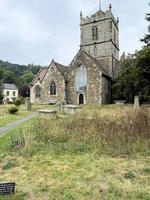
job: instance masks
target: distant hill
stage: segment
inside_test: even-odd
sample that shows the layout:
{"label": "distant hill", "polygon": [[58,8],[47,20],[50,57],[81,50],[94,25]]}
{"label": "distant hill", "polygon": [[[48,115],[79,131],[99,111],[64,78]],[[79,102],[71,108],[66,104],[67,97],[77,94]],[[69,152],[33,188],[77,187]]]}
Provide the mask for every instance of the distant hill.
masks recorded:
{"label": "distant hill", "polygon": [[16,84],[20,92],[21,92],[23,88],[30,88],[27,86],[29,86],[31,82],[42,66],[38,65],[31,64],[25,65],[13,64],[9,62],[7,62],[0,60],[0,85],[4,83],[12,83]]}
{"label": "distant hill", "polygon": [[42,66],[38,65],[36,65],[30,64],[26,66],[26,65],[13,64],[11,63],[0,60],[0,70],[5,70],[13,72],[17,77],[19,77],[23,75],[25,71],[26,72],[28,71],[34,73],[32,74],[37,74],[37,73]]}

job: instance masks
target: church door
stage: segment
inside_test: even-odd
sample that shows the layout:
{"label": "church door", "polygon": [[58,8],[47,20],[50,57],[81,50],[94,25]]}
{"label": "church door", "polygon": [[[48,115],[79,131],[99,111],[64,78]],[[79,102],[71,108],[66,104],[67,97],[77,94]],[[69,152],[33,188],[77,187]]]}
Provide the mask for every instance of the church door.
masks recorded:
{"label": "church door", "polygon": [[82,104],[84,104],[84,95],[81,93],[79,96],[79,105]]}

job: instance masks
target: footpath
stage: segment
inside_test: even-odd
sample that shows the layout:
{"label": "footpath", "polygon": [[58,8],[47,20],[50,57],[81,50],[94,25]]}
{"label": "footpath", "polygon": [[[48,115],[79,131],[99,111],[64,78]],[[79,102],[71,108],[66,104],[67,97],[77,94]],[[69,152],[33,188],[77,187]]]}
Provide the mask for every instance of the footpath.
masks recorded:
{"label": "footpath", "polygon": [[12,122],[0,128],[0,137],[4,136],[6,134],[12,129],[17,127],[18,126],[19,126],[25,122],[26,122],[31,119],[37,116],[37,113],[34,113],[30,115],[17,121]]}

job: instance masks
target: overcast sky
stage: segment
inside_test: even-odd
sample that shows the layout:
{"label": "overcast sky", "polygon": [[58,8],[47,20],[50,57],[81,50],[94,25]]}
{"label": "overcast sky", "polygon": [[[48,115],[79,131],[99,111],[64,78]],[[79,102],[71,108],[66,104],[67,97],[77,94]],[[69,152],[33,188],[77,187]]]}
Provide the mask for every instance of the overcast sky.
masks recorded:
{"label": "overcast sky", "polygon": [[[99,9],[99,0],[0,0],[0,59],[2,60],[20,64],[26,64],[31,63],[43,65],[48,65],[53,58],[57,61],[63,64],[69,64],[79,49],[80,39],[80,29],[79,25],[80,21],[80,11],[82,10],[84,16],[93,14]],[[112,9],[115,16],[120,18],[120,55],[122,52],[131,53],[136,49],[140,49],[142,45],[139,40],[147,31],[147,24],[144,18],[146,12],[150,11],[148,4],[149,0],[102,0],[102,10],[107,10],[110,2],[112,3]]]}

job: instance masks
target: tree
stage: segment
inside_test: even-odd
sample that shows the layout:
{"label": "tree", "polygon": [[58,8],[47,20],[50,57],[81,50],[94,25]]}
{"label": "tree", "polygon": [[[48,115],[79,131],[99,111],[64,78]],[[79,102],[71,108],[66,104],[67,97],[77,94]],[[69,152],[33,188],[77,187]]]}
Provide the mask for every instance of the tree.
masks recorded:
{"label": "tree", "polygon": [[134,55],[128,55],[125,59],[121,65],[121,67],[120,71],[118,75],[114,81],[113,88],[113,98],[117,100],[122,99],[126,100],[128,103],[132,103],[135,95],[137,95],[138,82],[137,82],[139,74],[138,69],[136,68]]}
{"label": "tree", "polygon": [[3,97],[2,89],[0,89],[0,104],[2,104],[4,96]]}
{"label": "tree", "polygon": [[137,69],[139,70],[140,77],[138,78],[140,78],[139,82],[140,86],[140,93],[139,93],[141,97],[142,100],[145,101],[150,101],[150,48],[145,48],[138,52],[139,53],[135,56],[137,57],[136,62]]}
{"label": "tree", "polygon": [[4,84],[5,83],[16,83],[16,77],[14,73],[10,71],[6,70],[3,70],[3,80],[2,78]]}
{"label": "tree", "polygon": [[19,92],[22,97],[29,97],[30,95],[30,89],[29,85],[25,85],[21,87],[19,91]]}
{"label": "tree", "polygon": [[3,94],[2,87],[2,83],[0,79],[0,105],[2,103],[3,99]]}
{"label": "tree", "polygon": [[[150,17],[150,13],[148,13],[147,12],[146,17],[145,19],[147,19],[145,20],[149,22],[148,28],[148,32],[149,33],[145,34],[144,38],[141,39],[141,41],[145,43],[145,46],[143,47],[150,47]],[[150,7],[150,2],[149,5]]]}
{"label": "tree", "polygon": [[114,81],[113,88],[113,98],[116,99],[124,99],[129,103],[133,103],[134,97],[135,95],[139,95],[141,101],[146,101],[144,102],[150,101],[150,48],[145,48],[141,50],[132,55],[127,56],[121,66],[121,69],[118,75]]}

